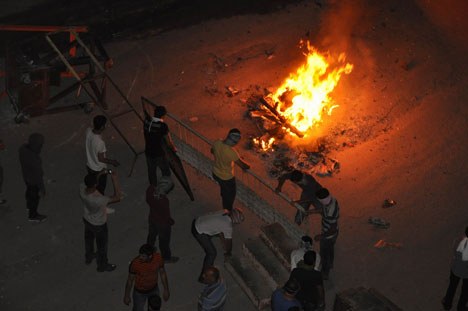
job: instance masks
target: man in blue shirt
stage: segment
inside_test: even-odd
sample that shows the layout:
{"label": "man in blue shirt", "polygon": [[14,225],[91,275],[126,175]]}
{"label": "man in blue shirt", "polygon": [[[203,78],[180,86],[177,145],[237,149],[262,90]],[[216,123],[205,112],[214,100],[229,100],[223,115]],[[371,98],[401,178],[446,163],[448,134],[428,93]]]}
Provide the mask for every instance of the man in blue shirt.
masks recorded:
{"label": "man in blue shirt", "polygon": [[279,288],[273,292],[271,300],[271,309],[274,311],[284,311],[297,310],[301,310],[301,306],[299,302],[295,297],[298,292],[299,292],[300,288],[299,282],[295,278],[290,278],[286,283],[283,288]]}
{"label": "man in blue shirt", "polygon": [[212,266],[205,269],[202,275],[203,279],[203,283],[207,284],[207,285],[200,294],[198,302],[198,311],[220,311],[224,310],[224,305],[226,300],[227,290],[224,280],[220,278],[220,274],[218,268],[214,266]]}

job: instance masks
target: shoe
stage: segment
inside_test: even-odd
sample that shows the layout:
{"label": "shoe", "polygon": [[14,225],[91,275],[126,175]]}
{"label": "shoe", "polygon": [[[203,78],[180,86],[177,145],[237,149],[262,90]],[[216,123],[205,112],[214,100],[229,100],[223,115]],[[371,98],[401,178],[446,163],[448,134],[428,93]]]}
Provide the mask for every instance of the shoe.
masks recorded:
{"label": "shoe", "polygon": [[116,265],[114,264],[107,264],[106,266],[102,267],[98,267],[97,270],[99,272],[106,272],[104,271],[110,272],[115,270],[116,269]]}
{"label": "shoe", "polygon": [[47,217],[48,216],[39,214],[35,217],[31,218],[28,219],[29,222],[34,223],[41,223],[47,220]]}
{"label": "shoe", "polygon": [[90,265],[92,262],[95,257],[96,259],[96,253],[93,253],[92,257],[88,259],[85,259],[85,263],[86,265]]}
{"label": "shoe", "polygon": [[179,260],[179,257],[171,256],[170,258],[166,259],[164,259],[164,263],[166,264],[175,263]]}
{"label": "shoe", "polygon": [[113,208],[107,207],[106,212],[107,214],[111,214],[115,213],[115,209]]}
{"label": "shoe", "polygon": [[441,302],[443,306],[444,310],[451,310],[452,306],[451,305],[447,305],[445,300],[445,296],[444,298],[442,298]]}

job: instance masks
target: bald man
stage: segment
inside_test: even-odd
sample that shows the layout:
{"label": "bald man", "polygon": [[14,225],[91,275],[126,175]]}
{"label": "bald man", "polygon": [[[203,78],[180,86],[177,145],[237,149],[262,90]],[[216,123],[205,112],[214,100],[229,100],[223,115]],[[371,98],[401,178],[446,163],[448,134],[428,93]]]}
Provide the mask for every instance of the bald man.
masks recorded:
{"label": "bald man", "polygon": [[207,285],[200,294],[198,302],[198,311],[219,311],[223,310],[226,298],[227,290],[224,280],[220,278],[220,274],[219,269],[215,266],[210,266],[204,270],[203,275],[203,283],[207,284]]}

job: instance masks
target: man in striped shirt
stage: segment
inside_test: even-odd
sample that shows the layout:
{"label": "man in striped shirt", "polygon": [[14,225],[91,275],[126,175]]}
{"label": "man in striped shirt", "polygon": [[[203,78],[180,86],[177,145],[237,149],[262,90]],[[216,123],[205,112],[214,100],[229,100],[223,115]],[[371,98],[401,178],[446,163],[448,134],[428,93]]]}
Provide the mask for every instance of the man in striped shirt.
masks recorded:
{"label": "man in striped shirt", "polygon": [[203,283],[207,284],[207,285],[200,294],[198,302],[198,311],[220,311],[224,310],[224,306],[226,298],[227,292],[226,284],[222,278],[220,278],[220,274],[218,268],[214,266],[206,268],[203,274]]}
{"label": "man in striped shirt", "polygon": [[316,195],[323,207],[318,210],[314,210],[313,213],[322,212],[322,222],[321,220],[322,229],[321,233],[315,236],[315,240],[320,242],[320,254],[322,261],[322,273],[324,281],[328,279],[329,271],[333,268],[334,256],[334,247],[337,239],[338,233],[339,206],[337,200],[331,196],[329,192],[325,187],[317,191]]}

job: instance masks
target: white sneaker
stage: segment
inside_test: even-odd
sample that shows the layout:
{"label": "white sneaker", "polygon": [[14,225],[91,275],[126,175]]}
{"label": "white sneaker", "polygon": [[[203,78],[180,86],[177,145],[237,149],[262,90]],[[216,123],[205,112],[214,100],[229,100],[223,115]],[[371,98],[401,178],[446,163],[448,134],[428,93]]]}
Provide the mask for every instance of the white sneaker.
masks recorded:
{"label": "white sneaker", "polygon": [[111,214],[115,213],[115,209],[108,207],[107,208],[106,212],[107,214]]}

